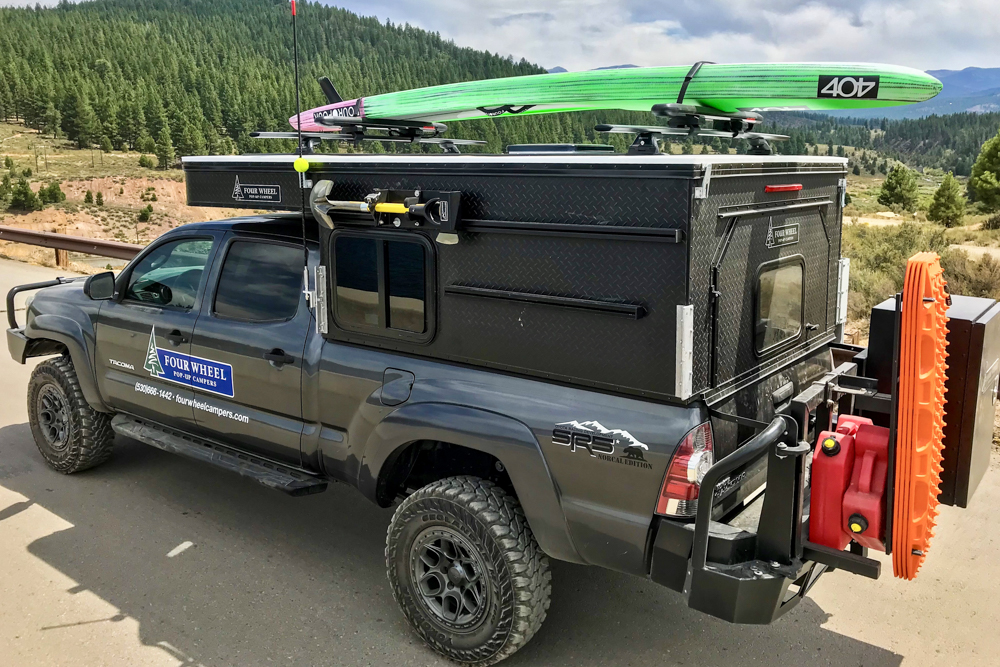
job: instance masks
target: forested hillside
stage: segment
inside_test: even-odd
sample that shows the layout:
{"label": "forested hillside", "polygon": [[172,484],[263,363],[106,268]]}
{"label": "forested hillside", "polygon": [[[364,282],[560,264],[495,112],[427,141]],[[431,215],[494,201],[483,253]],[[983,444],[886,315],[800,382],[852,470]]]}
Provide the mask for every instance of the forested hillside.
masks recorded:
{"label": "forested hillside", "polygon": [[[0,116],[49,133],[58,130],[81,145],[107,143],[116,148],[147,148],[166,131],[179,155],[265,148],[247,136],[254,130],[288,130],[287,118],[294,113],[291,18],[287,0],[97,0],[75,4],[65,2],[54,8],[0,9]],[[316,77],[328,74],[346,98],[463,80],[542,73],[543,69],[531,64],[457,46],[432,33],[407,26],[385,24],[334,7],[299,2],[299,46],[302,59],[303,109],[324,103]],[[509,143],[593,137],[594,118],[573,116],[457,123],[450,135],[488,139],[494,151]]]}
{"label": "forested hillside", "polygon": [[[84,146],[154,152],[154,145],[169,146],[168,155],[288,150],[293,146],[250,140],[253,130],[288,130],[287,118],[294,113],[290,13],[287,0],[96,0],[47,8],[0,9],[0,118],[20,122],[51,135],[58,133]],[[304,109],[324,103],[316,77],[328,74],[346,98],[463,80],[544,73],[540,66],[458,46],[417,28],[382,23],[334,7],[301,2],[299,30]],[[792,141],[775,146],[783,153],[826,152],[828,145],[847,145],[877,153],[881,165],[890,156],[917,166],[936,166],[967,175],[981,144],[1000,128],[1000,114],[966,114],[901,121],[837,119],[815,114],[771,114],[771,129],[792,134]],[[490,151],[501,151],[506,144],[561,141],[602,141],[623,150],[631,138],[626,135],[596,135],[592,128],[598,123],[650,124],[650,114],[615,112],[589,112],[452,123],[449,136],[486,139]],[[371,144],[369,150],[410,150],[414,148]],[[709,140],[713,150],[729,149],[729,141]],[[689,141],[681,150],[693,150]]]}
{"label": "forested hillside", "polygon": [[964,113],[903,120],[835,118],[826,115],[794,112],[769,115],[769,130],[788,133],[792,138],[787,144],[779,145],[779,150],[793,154],[805,152],[808,145],[823,144],[845,145],[875,151],[884,156],[897,159],[914,167],[937,167],[967,177],[984,142],[997,134],[1000,129],[1000,113]]}

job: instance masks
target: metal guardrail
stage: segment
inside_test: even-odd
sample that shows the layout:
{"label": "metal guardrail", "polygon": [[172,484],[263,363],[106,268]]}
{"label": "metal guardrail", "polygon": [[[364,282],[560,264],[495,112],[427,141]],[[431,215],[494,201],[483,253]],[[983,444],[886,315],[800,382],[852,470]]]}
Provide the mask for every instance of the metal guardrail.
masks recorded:
{"label": "metal guardrail", "polygon": [[130,260],[143,250],[145,246],[140,245],[46,232],[33,231],[0,225],[0,241],[8,241],[68,251],[126,260]]}

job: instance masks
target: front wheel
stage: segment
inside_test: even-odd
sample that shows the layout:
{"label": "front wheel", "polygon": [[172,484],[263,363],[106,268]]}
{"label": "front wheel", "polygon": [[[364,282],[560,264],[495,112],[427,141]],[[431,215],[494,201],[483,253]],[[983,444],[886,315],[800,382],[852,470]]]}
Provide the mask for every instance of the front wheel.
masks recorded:
{"label": "front wheel", "polygon": [[539,548],[517,500],[490,481],[462,475],[431,483],[410,496],[398,507],[388,531],[386,553],[388,575],[395,598],[414,630],[433,649],[459,663],[482,666],[498,663],[525,645],[540,627],[550,603],[551,581],[547,557]]}
{"label": "front wheel", "polygon": [[34,370],[28,383],[27,404],[30,428],[37,447],[48,465],[59,473],[70,474],[100,465],[112,455],[113,433],[110,426],[110,417],[91,408],[84,397],[72,362],[66,355],[40,363]]}

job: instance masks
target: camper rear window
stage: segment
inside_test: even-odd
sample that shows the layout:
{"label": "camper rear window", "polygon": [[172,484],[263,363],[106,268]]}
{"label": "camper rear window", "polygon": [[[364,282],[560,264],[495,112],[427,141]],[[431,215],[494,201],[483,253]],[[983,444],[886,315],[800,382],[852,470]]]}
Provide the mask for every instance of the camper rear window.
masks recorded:
{"label": "camper rear window", "polygon": [[758,353],[763,353],[792,340],[797,339],[802,329],[803,279],[803,263],[797,259],[767,266],[759,274],[756,321],[755,344]]}
{"label": "camper rear window", "polygon": [[427,333],[427,262],[424,244],[371,236],[339,235],[334,242],[335,276],[335,319],[340,327],[350,330],[380,330],[387,335],[405,336]]}

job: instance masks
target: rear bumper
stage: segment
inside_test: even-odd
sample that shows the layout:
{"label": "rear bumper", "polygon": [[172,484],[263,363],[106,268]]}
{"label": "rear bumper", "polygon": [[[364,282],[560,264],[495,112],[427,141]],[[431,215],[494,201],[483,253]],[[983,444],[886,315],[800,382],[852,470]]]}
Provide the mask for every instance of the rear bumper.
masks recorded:
{"label": "rear bumper", "polygon": [[[783,415],[777,417],[764,429],[739,449],[714,465],[704,477],[696,522],[692,524],[661,518],[655,519],[650,572],[651,580],[686,594],[689,606],[712,616],[739,624],[768,624],[786,613],[802,599],[826,569],[840,568],[873,578],[879,575],[879,563],[863,557],[863,553],[840,552],[808,543],[808,518],[805,511],[805,476],[806,456],[811,449],[808,443],[798,441],[799,431],[796,419]],[[711,521],[716,486],[727,474],[766,453],[768,458],[767,486],[756,533]]]}
{"label": "rear bumper", "polygon": [[25,364],[26,355],[29,339],[25,335],[22,329],[9,328],[7,331],[7,345],[12,358],[20,364]]}
{"label": "rear bumper", "polygon": [[758,535],[721,524],[713,524],[709,537],[706,569],[712,574],[706,579],[703,572],[698,585],[692,590],[693,574],[689,580],[689,567],[694,539],[694,525],[660,519],[654,543],[650,575],[653,581],[687,595],[690,607],[729,622],[743,624],[769,624],[794,607],[805,595],[828,567],[823,564],[800,559],[786,565],[758,560],[755,556]]}

